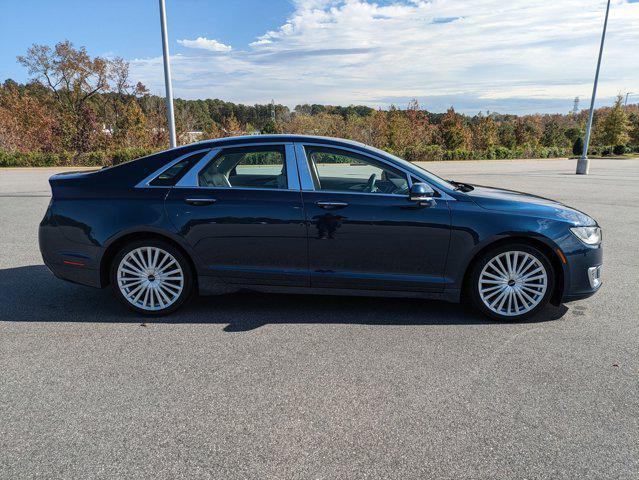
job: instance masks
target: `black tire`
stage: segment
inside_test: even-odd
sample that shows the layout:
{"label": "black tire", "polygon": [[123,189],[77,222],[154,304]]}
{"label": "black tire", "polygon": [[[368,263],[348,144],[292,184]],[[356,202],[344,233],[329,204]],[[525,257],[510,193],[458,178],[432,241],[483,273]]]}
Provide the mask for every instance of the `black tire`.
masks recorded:
{"label": "black tire", "polygon": [[[110,270],[110,281],[113,292],[120,302],[134,312],[147,316],[162,316],[170,314],[182,306],[182,305],[192,294],[194,282],[194,275],[190,263],[179,249],[167,242],[156,239],[142,239],[133,241],[125,246],[116,254],[111,263]],[[158,249],[167,253],[179,264],[183,277],[182,289],[175,299],[167,306],[163,308],[162,307],[152,310],[141,308],[127,299],[121,290],[118,280],[118,269],[122,261],[129,253],[141,248],[145,249],[147,247]]]}
{"label": "black tire", "polygon": [[[532,317],[545,307],[552,296],[555,285],[555,273],[551,263],[545,254],[538,249],[530,245],[523,243],[512,243],[503,245],[490,250],[482,254],[473,265],[469,278],[469,283],[467,287],[473,305],[486,316],[494,320],[503,321],[521,321]],[[540,262],[546,272],[547,284],[543,296],[534,298],[539,302],[534,307],[527,311],[520,313],[513,313],[509,315],[499,313],[490,308],[484,301],[480,292],[479,285],[480,276],[485,266],[496,257],[507,252],[523,252],[531,255]],[[491,297],[488,303],[494,299]]]}

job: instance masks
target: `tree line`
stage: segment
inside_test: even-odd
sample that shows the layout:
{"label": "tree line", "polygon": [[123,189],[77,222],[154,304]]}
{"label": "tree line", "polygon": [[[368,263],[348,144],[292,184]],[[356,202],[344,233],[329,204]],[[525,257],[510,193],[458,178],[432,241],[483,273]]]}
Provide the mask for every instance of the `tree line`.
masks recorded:
{"label": "tree line", "polygon": [[[168,147],[165,98],[150,94],[144,85],[131,79],[127,62],[120,58],[91,57],[84,47],[76,48],[67,40],[54,46],[34,45],[16,59],[28,70],[31,80],[24,84],[7,79],[0,86],[0,166],[75,165],[107,165],[131,159]],[[194,100],[175,99],[176,126],[179,142],[183,144],[205,139],[248,134],[286,133],[331,136],[356,140],[387,151],[412,161],[533,157],[558,157],[581,153],[587,111],[558,114],[510,115],[487,112],[470,116],[458,113],[451,107],[444,113],[429,112],[414,100],[405,108],[374,109],[364,106],[298,105],[293,109],[277,104],[242,105],[216,99]],[[620,95],[613,105],[595,110],[590,155],[611,155],[639,151],[639,105],[624,105]]]}

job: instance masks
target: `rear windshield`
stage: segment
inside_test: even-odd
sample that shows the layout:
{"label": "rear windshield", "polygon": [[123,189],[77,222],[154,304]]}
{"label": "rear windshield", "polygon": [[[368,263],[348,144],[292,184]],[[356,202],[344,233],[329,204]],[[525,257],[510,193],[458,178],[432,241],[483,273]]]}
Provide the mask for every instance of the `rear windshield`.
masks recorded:
{"label": "rear windshield", "polygon": [[152,186],[174,186],[199,160],[203,158],[208,151],[200,151],[185,158],[176,163],[164,171],[148,184]]}

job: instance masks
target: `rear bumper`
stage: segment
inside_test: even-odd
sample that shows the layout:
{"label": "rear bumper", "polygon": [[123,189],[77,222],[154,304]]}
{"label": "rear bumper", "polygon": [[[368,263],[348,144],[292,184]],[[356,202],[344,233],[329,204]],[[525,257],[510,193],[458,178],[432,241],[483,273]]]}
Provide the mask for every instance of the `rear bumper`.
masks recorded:
{"label": "rear bumper", "polygon": [[45,264],[56,277],[70,282],[100,288],[101,284],[99,263],[96,259],[100,258],[101,249],[97,247],[84,245],[68,241],[54,225],[41,224],[38,233],[40,251]]}
{"label": "rear bumper", "polygon": [[49,269],[57,278],[74,283],[101,289],[100,275],[99,271],[95,270],[84,269],[78,266],[73,266],[62,264],[50,263],[45,260],[45,264]]}

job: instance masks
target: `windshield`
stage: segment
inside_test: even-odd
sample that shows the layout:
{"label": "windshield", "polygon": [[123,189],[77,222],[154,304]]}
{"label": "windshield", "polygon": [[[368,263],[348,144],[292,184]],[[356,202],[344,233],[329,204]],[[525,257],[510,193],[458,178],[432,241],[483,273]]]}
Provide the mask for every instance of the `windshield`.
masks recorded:
{"label": "windshield", "polygon": [[451,190],[456,190],[456,186],[423,168],[415,164],[382,150],[372,147],[366,146],[371,150],[375,151],[378,154],[390,158],[406,169],[424,177],[436,184],[444,188]]}

